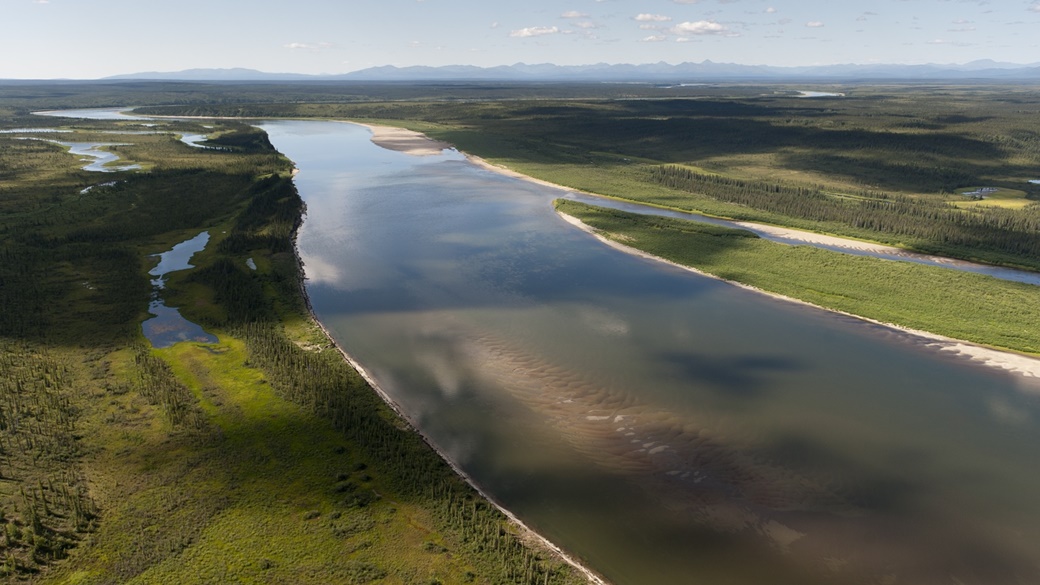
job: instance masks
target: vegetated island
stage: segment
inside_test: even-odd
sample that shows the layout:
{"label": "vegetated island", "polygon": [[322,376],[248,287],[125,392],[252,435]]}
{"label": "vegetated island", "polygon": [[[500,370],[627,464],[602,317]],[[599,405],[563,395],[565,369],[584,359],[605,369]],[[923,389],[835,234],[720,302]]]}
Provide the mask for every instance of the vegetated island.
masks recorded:
{"label": "vegetated island", "polygon": [[[308,313],[293,238],[305,209],[291,179],[292,163],[272,148],[264,132],[235,121],[207,124],[166,120],[147,133],[139,122],[41,119],[13,108],[0,114],[0,127],[60,126],[85,143],[117,131],[119,156],[145,169],[97,178],[57,145],[0,134],[0,444],[0,522],[4,531],[0,570],[7,581],[42,583],[145,583],[250,581],[308,583],[458,583],[575,584],[587,579],[485,500],[392,411],[344,360]],[[169,273],[162,293],[166,304],[217,337],[218,343],[181,342],[161,349],[151,348],[140,332],[152,292],[147,273],[158,253],[205,230],[212,235],[204,250],[192,256],[193,269]],[[208,134],[207,149],[193,148],[177,139],[185,133]]]}

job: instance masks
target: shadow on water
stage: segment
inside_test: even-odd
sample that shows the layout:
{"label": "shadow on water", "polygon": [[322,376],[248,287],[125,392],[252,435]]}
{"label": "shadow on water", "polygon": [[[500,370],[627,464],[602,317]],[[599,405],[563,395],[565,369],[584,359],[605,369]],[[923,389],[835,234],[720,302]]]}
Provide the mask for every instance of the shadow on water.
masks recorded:
{"label": "shadow on water", "polygon": [[807,368],[796,360],[787,357],[763,355],[755,356],[717,356],[682,353],[664,353],[658,358],[665,367],[670,367],[676,371],[675,375],[703,385],[730,398],[753,399],[775,387],[775,377],[784,373],[801,371]]}

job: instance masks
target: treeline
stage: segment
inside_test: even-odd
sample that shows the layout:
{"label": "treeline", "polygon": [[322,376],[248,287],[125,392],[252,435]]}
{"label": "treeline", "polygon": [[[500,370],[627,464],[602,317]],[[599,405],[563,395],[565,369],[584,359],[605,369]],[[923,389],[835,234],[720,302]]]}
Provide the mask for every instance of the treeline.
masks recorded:
{"label": "treeline", "polygon": [[258,128],[242,124],[235,124],[232,130],[218,134],[206,140],[205,146],[226,148],[232,151],[251,152],[275,152],[275,148],[271,143],[266,132]]}
{"label": "treeline", "polygon": [[[477,494],[412,429],[402,426],[366,381],[335,351],[310,351],[289,340],[278,320],[280,303],[281,311],[305,311],[301,269],[295,261],[261,273],[246,269],[241,259],[245,254],[275,254],[290,250],[304,205],[290,179],[274,177],[256,183],[249,205],[239,214],[234,228],[217,247],[217,259],[194,270],[189,281],[211,287],[223,312],[223,319],[208,318],[245,342],[250,355],[247,365],[260,369],[279,395],[329,421],[357,448],[357,456],[377,471],[398,496],[414,500],[433,513],[472,558],[479,561],[480,576],[490,582],[535,585],[573,582],[574,574],[558,560],[527,546],[501,513]],[[345,479],[335,487],[348,507],[364,507],[380,496],[354,479]]]}
{"label": "treeline", "polygon": [[[379,470],[395,492],[401,496],[423,502],[456,537],[473,557],[482,561],[483,577],[491,582],[536,585],[571,582],[573,574],[556,559],[532,550],[509,526],[504,516],[476,493],[411,429],[395,424],[386,407],[364,380],[335,351],[317,352],[307,351],[287,339],[277,325],[256,323],[243,325],[234,334],[246,340],[250,353],[250,365],[261,368],[280,395],[328,420],[358,447],[360,457]],[[367,491],[360,495],[353,486],[344,489],[345,504],[355,506],[373,496]]]}
{"label": "treeline", "polygon": [[833,196],[819,188],[798,187],[744,180],[702,173],[676,165],[652,166],[647,173],[648,178],[659,185],[793,218],[843,226],[886,236],[885,240],[906,243],[924,251],[959,252],[959,256],[981,258],[1040,268],[1040,210],[1034,206],[1023,210],[982,208],[966,211],[940,201],[864,191],[853,198]]}

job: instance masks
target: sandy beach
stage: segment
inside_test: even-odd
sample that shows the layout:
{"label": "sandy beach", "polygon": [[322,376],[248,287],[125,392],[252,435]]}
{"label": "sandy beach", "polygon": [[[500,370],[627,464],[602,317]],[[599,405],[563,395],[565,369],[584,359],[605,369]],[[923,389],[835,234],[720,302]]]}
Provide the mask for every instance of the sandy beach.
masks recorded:
{"label": "sandy beach", "polygon": [[406,129],[397,127],[358,123],[353,123],[368,128],[372,133],[371,141],[381,147],[415,156],[427,156],[441,154],[442,150],[454,148],[450,143],[434,140],[421,133]]}
{"label": "sandy beach", "polygon": [[[592,228],[572,216],[560,214],[564,220],[593,235],[607,245],[626,253],[667,263],[685,270],[727,282],[733,285],[775,298],[843,315],[885,327],[904,336],[907,341],[935,349],[961,359],[967,359],[979,364],[1003,370],[1029,378],[1040,378],[1040,357],[1036,357],[987,347],[960,340],[909,328],[823,307],[735,282],[725,280],[690,267],[681,265],[603,237]],[[453,148],[450,144],[432,139],[420,133],[399,128],[361,124],[372,130],[374,143],[385,148],[419,156],[437,154],[446,148]],[[737,222],[740,226],[752,228],[789,239],[851,249],[903,254],[910,254],[905,251],[891,246],[798,230],[748,222]],[[503,175],[564,191],[578,192],[573,189],[531,177],[491,163],[477,156],[466,154],[467,159],[478,166]],[[952,263],[961,261],[930,255],[939,262]],[[1040,392],[1040,387],[1030,390]]]}

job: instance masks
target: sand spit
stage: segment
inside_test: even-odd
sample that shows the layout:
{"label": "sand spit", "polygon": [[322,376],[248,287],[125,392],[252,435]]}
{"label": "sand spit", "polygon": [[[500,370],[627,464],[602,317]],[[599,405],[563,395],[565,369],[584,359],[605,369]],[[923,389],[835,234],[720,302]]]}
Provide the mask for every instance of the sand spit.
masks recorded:
{"label": "sand spit", "polygon": [[[990,367],[1000,369],[1029,378],[1040,378],[1040,358],[991,348],[924,331],[909,328],[823,307],[797,299],[765,291],[742,283],[726,280],[691,267],[679,264],[620,243],[606,237],[590,226],[570,215],[558,213],[565,221],[591,234],[607,245],[623,252],[665,263],[697,274],[715,279],[777,299],[812,307],[864,321],[888,328],[905,336],[907,341],[937,350]],[[1040,392],[1040,388],[1034,388],[1033,392]]]}
{"label": "sand spit", "polygon": [[[733,222],[738,226],[762,232],[772,236],[811,244],[824,245],[854,250],[901,255],[907,251],[892,246],[856,240],[801,230],[786,228],[751,222]],[[937,259],[940,257],[931,257]]]}
{"label": "sand spit", "polygon": [[453,148],[451,144],[445,142],[432,139],[421,133],[403,128],[388,126],[357,123],[353,123],[368,128],[372,133],[372,142],[380,147],[416,156],[440,155],[445,149]]}

